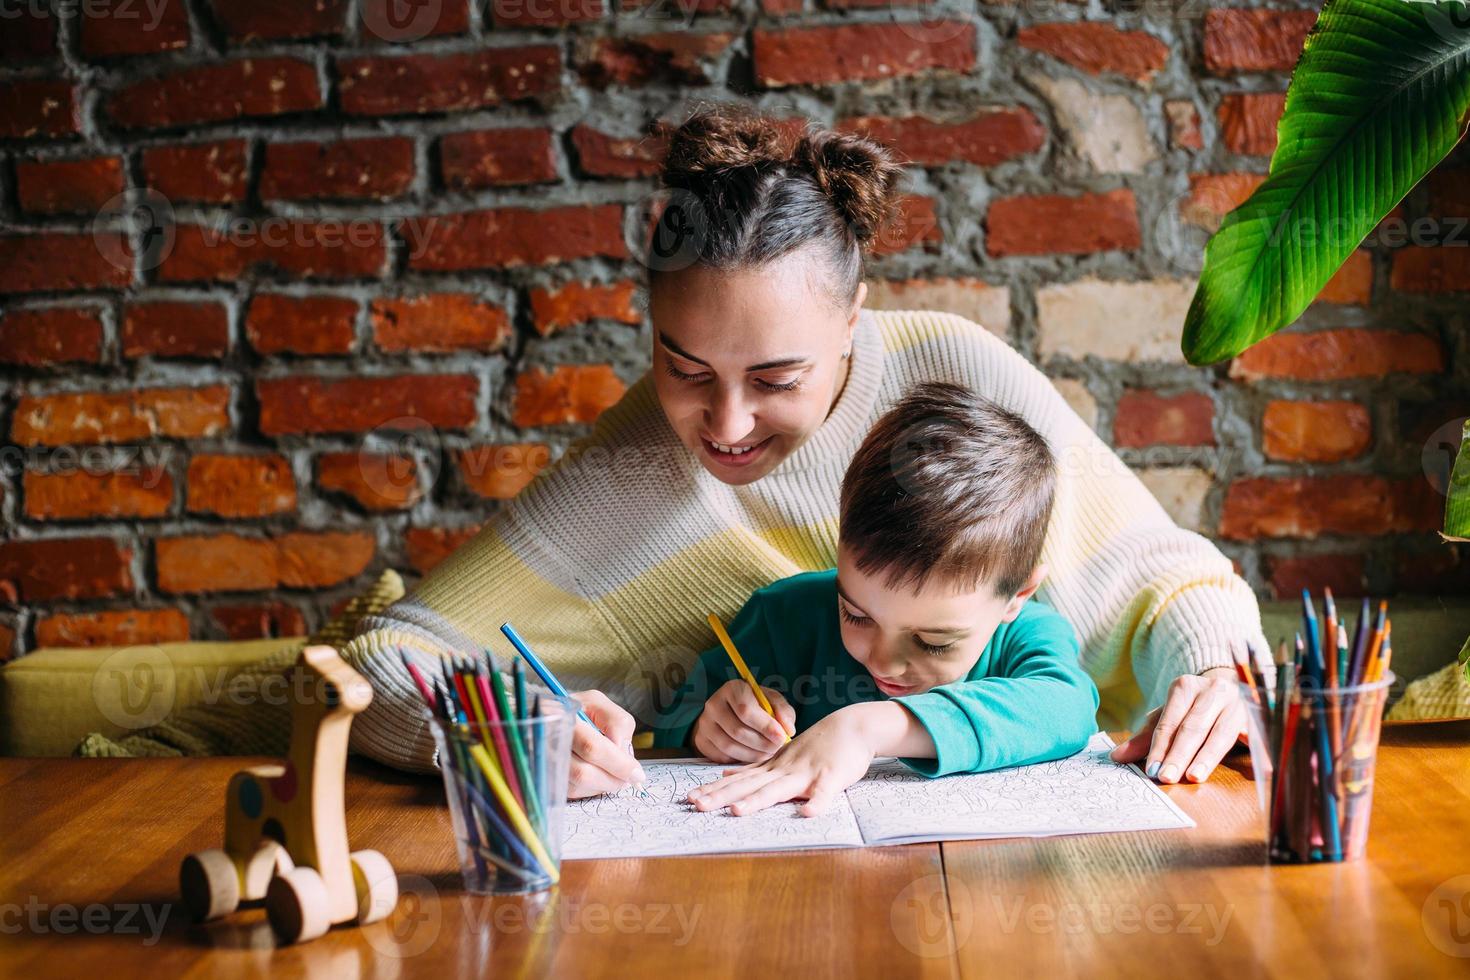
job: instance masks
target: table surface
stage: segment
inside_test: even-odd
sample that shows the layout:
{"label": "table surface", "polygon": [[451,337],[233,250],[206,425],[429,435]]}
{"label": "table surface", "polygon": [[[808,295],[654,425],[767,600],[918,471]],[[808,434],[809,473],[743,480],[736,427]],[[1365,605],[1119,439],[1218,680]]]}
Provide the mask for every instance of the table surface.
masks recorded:
{"label": "table surface", "polygon": [[1075,974],[1131,979],[1166,972],[1184,978],[1331,973],[1348,976],[1470,976],[1470,722],[1385,727],[1367,859],[1352,864],[1265,867],[1254,788],[1239,757],[1205,784],[1164,789],[1200,825],[1193,830],[918,845],[763,855],[568,862],[559,889],[535,898],[480,898],[461,892],[441,783],[353,761],[349,781],[349,832],[353,847],[380,849],[399,873],[404,895],[390,918],[365,928],[340,927],[312,943],[276,949],[262,911],[251,908],[208,926],[191,925],[177,902],[177,867],[185,854],[221,843],[223,787],[242,759],[105,760],[0,758],[0,976],[232,976],[329,972],[334,978],[391,977],[432,969],[435,977],[572,975],[659,978],[675,970],[747,977],[963,976]]}

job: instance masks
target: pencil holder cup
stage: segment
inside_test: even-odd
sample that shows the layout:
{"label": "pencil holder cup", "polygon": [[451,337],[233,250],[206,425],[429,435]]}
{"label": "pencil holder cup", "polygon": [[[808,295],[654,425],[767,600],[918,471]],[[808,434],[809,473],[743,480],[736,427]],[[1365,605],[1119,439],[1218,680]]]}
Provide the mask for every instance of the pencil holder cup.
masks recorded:
{"label": "pencil holder cup", "polygon": [[572,733],[578,715],[575,701],[542,695],[538,717],[452,724],[436,716],[427,716],[435,740],[465,889],[473,894],[514,894],[541,891],[558,883]]}
{"label": "pencil holder cup", "polygon": [[1396,677],[1391,671],[1377,681],[1348,687],[1319,687],[1303,684],[1289,699],[1271,698],[1251,685],[1239,684],[1248,719],[1250,750],[1270,863],[1291,864],[1356,860],[1365,853],[1371,813],[1375,762],[1386,699]]}

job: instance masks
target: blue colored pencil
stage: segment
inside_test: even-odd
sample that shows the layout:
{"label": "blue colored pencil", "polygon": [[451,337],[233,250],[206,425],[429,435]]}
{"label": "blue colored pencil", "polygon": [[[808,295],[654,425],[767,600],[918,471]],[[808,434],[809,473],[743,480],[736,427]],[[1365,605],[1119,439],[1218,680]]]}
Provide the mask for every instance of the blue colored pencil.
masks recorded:
{"label": "blue colored pencil", "polygon": [[[502,633],[550,691],[560,697],[570,699],[570,695],[567,690],[531,650],[510,624],[506,622],[501,625],[500,629]],[[588,715],[579,707],[577,714],[580,719],[596,728]]]}

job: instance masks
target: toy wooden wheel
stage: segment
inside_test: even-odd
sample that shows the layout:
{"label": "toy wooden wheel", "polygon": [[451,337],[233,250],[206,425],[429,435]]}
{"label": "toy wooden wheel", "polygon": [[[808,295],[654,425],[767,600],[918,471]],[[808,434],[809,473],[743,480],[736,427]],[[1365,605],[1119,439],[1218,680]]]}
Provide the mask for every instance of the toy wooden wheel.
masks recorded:
{"label": "toy wooden wheel", "polygon": [[222,849],[211,849],[187,855],[180,866],[180,886],[183,903],[197,921],[207,921],[233,912],[239,906],[241,887],[239,872],[233,860]]}
{"label": "toy wooden wheel", "polygon": [[388,860],[377,850],[360,850],[350,854],[358,906],[358,924],[367,924],[384,918],[391,913],[397,902],[398,888],[396,876]]}
{"label": "toy wooden wheel", "polygon": [[256,850],[244,863],[242,875],[243,879],[243,887],[242,898],[246,900],[257,900],[265,897],[271,880],[294,867],[294,863],[286,849],[275,840],[264,839]]}
{"label": "toy wooden wheel", "polygon": [[325,882],[315,869],[300,865],[271,880],[266,894],[265,903],[268,919],[281,941],[287,943],[311,940],[324,934],[330,926],[330,901]]}

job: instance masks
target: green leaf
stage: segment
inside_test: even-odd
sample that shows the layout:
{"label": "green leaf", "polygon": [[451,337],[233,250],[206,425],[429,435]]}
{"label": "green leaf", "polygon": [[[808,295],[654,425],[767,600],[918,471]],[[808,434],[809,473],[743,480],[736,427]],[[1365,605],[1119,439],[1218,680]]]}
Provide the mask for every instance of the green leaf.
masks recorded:
{"label": "green leaf", "polygon": [[1470,539],[1470,420],[1466,420],[1460,448],[1449,479],[1444,524],[1444,535],[1451,538]]}
{"label": "green leaf", "polygon": [[1247,201],[1228,215],[1206,247],[1202,276],[1186,319],[1182,347],[1187,361],[1198,366],[1228,359],[1293,322],[1379,221],[1453,148],[1470,123],[1470,7],[1464,0],[1421,2],[1406,0],[1328,0],[1306,44],[1290,84],[1268,178]]}

